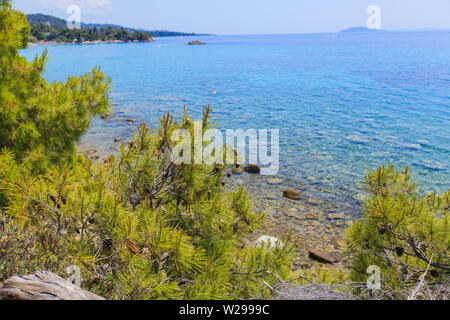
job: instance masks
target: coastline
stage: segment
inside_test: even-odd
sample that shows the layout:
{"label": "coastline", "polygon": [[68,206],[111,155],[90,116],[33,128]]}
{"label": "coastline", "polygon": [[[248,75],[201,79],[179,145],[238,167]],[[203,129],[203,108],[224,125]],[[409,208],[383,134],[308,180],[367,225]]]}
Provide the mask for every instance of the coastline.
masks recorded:
{"label": "coastline", "polygon": [[[347,210],[343,210],[346,205],[350,208],[350,204],[333,204],[323,200],[319,192],[312,188],[314,184],[320,183],[319,179],[307,177],[302,181],[293,182],[290,178],[280,174],[275,177],[245,172],[235,173],[230,172],[231,176],[225,179],[224,192],[232,192],[240,187],[244,188],[253,204],[253,211],[263,211],[266,215],[266,220],[263,226],[247,240],[252,243],[261,236],[269,236],[281,239],[285,236],[290,235],[292,240],[297,243],[294,265],[295,269],[308,269],[317,265],[323,266],[327,265],[333,268],[340,268],[348,264],[349,258],[344,251],[344,235],[347,228],[359,212],[352,216],[347,215]],[[110,140],[86,140],[77,144],[80,153],[94,161],[103,162],[109,155],[117,153],[120,145],[128,143],[131,137],[120,136]],[[319,250],[327,255],[337,258],[337,262],[330,264],[311,257],[310,250]],[[302,195],[300,200],[292,200],[283,196],[283,190],[290,188],[293,184],[297,185]],[[104,117],[103,121],[125,121],[131,126],[136,124],[134,119]],[[274,183],[270,182],[273,177],[280,182]]]}
{"label": "coastline", "polygon": [[103,41],[99,40],[93,41],[71,42],[46,41],[30,42],[28,43],[28,47],[40,46],[47,45],[75,45],[102,44],[106,44],[127,43],[146,43],[155,42],[155,40],[151,39],[144,41],[135,40],[131,41],[117,40],[111,40]]}

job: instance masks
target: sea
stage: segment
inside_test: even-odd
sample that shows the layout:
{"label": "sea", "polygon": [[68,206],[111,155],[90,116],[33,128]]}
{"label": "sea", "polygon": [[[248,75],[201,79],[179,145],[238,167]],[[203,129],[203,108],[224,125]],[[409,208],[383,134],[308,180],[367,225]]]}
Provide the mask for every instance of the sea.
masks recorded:
{"label": "sea", "polygon": [[[94,118],[90,127],[79,143],[82,148],[96,148],[102,155],[115,151],[114,138],[129,139],[138,122],[146,122],[152,129],[158,125],[160,117],[169,110],[176,117],[182,117],[184,105],[193,118],[200,119],[203,105],[210,104],[213,110],[212,121],[220,129],[279,129],[279,173],[275,176],[283,181],[277,188],[267,182],[267,177],[243,174],[229,184],[250,186],[253,194],[270,199],[281,199],[282,190],[288,188],[300,189],[304,199],[313,199],[330,212],[343,212],[349,216],[359,216],[365,195],[363,180],[366,173],[384,164],[394,164],[400,171],[407,165],[422,192],[450,190],[450,32],[357,32],[345,33],[284,35],[242,35],[157,38],[151,43],[135,43],[35,46],[22,50],[21,54],[31,60],[46,49],[50,58],[44,76],[49,81],[64,81],[68,75],[81,75],[97,65],[112,79],[110,97],[113,116],[109,119]],[[190,40],[200,40],[206,45],[187,45]],[[136,119],[136,123],[127,123],[126,118]]]}

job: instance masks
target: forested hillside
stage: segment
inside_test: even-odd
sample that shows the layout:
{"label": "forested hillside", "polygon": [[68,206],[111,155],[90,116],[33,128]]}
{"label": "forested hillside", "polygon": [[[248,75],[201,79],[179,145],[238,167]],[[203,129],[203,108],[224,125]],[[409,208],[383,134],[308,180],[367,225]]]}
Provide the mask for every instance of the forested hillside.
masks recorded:
{"label": "forested hillside", "polygon": [[193,33],[187,33],[159,30],[151,31],[128,28],[112,24],[91,24],[81,23],[81,30],[71,30],[67,28],[66,20],[58,18],[53,16],[41,14],[29,14],[27,19],[31,26],[31,42],[44,41],[67,42],[100,41],[137,41],[139,42],[152,41],[152,37],[186,36],[197,35]]}

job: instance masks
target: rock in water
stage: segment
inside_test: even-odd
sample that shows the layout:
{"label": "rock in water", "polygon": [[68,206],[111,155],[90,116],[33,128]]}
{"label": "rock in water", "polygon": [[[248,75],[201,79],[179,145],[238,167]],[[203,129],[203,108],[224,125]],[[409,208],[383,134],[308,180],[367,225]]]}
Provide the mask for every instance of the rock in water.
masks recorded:
{"label": "rock in water", "polygon": [[298,200],[301,198],[301,192],[293,189],[288,189],[283,192],[284,197],[291,199]]}
{"label": "rock in water", "polygon": [[332,240],[334,245],[336,248],[340,248],[345,246],[345,242],[340,238],[335,236],[333,236]]}
{"label": "rock in water", "polygon": [[89,149],[85,151],[84,150],[83,154],[85,157],[89,157],[91,155],[95,154],[97,151],[97,149]]}
{"label": "rock in water", "polygon": [[318,201],[314,199],[308,199],[307,202],[308,204],[313,206],[317,206],[319,205],[319,201]]}
{"label": "rock in water", "polygon": [[323,250],[317,249],[310,249],[308,250],[309,254],[310,258],[311,258],[318,261],[326,263],[335,263],[339,261],[339,258],[334,254]]}
{"label": "rock in water", "polygon": [[241,174],[243,170],[242,171],[242,167],[233,167],[231,171],[232,171],[233,174]]}
{"label": "rock in water", "polygon": [[268,180],[267,178],[267,183],[271,185],[278,185],[283,183],[283,179],[277,178],[269,178]]}
{"label": "rock in water", "polygon": [[260,169],[258,165],[252,164],[247,165],[244,169],[246,172],[253,173],[259,173],[260,171]]}
{"label": "rock in water", "polygon": [[313,220],[315,220],[319,218],[319,217],[316,213],[309,211],[311,212],[306,213],[306,219]]}

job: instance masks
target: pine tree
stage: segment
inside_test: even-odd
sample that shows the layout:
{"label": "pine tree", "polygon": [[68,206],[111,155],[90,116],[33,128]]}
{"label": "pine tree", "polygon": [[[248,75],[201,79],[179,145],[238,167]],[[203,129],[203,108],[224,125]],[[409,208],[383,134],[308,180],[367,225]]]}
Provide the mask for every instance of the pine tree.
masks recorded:
{"label": "pine tree", "polygon": [[[0,196],[0,281],[14,275],[25,275],[42,269],[65,276],[67,266],[78,265],[83,273],[83,287],[111,299],[224,299],[269,297],[271,293],[262,282],[289,278],[293,246],[287,239],[275,249],[248,245],[245,240],[262,222],[264,215],[253,210],[245,192],[241,189],[231,193],[224,193],[222,182],[225,178],[225,167],[209,165],[176,165],[168,159],[166,150],[172,148],[171,133],[178,128],[193,130],[193,122],[186,114],[179,123],[169,114],[163,116],[158,132],[151,132],[144,124],[137,128],[132,142],[121,146],[118,158],[112,156],[103,164],[75,156],[75,143],[87,128],[91,117],[107,110],[109,81],[97,68],[85,76],[68,78],[66,82],[49,84],[41,77],[46,61],[46,53],[29,63],[17,52],[27,46],[30,28],[23,14],[11,9],[9,1],[2,1],[0,14]],[[204,131],[209,126],[210,108],[205,106],[203,117]],[[121,36],[129,37],[123,29]]]}
{"label": "pine tree", "polygon": [[[192,120],[186,116],[178,123],[168,114],[161,119],[161,125],[157,133],[151,131],[143,124],[138,128],[131,143],[122,145],[118,156],[109,158],[106,165],[86,160],[74,162],[70,167],[53,168],[48,173],[36,176],[26,172],[0,180],[8,195],[9,203],[4,212],[11,222],[6,224],[3,239],[10,240],[0,244],[5,263],[0,265],[0,279],[12,274],[23,274],[43,267],[58,274],[64,274],[66,265],[53,264],[54,259],[79,266],[83,270],[84,287],[110,299],[228,299],[269,298],[272,293],[262,281],[274,283],[290,278],[293,253],[293,246],[287,237],[281,241],[285,244],[272,248],[253,245],[246,240],[262,224],[264,216],[261,212],[255,212],[243,189],[225,193],[221,182],[227,177],[223,166],[175,164],[168,160],[166,149],[171,148],[170,133],[181,127],[193,131]],[[207,128],[210,108],[204,109],[203,122]],[[31,249],[25,244],[36,238]],[[8,154],[3,154],[0,158],[8,159]],[[47,241],[58,245],[48,246]]]}
{"label": "pine tree", "polygon": [[379,168],[367,174],[365,180],[370,196],[365,205],[362,219],[354,223],[348,231],[348,248],[354,256],[351,268],[353,281],[364,282],[368,279],[367,268],[372,265],[379,266],[381,273],[381,292],[375,292],[385,297],[405,299],[422,279],[430,284],[441,284],[448,280],[450,269],[450,260],[448,254],[450,247],[450,226],[449,222],[450,206],[450,191],[445,192],[441,195],[434,193],[424,194],[417,190],[416,185],[412,180],[408,167],[402,172],[397,172],[393,166]]}
{"label": "pine tree", "polygon": [[87,129],[90,123],[90,118],[108,110],[108,94],[110,79],[103,74],[99,68],[95,68],[89,73],[80,77],[69,77],[64,83],[56,82],[48,84],[42,76],[47,59],[47,52],[36,58],[31,62],[20,56],[18,51],[26,47],[28,43],[30,27],[24,14],[12,9],[9,1],[3,1],[0,8],[0,148],[6,148],[14,154],[16,160],[29,169],[36,171],[43,171],[51,165],[60,164],[71,160],[76,152],[75,143]]}

